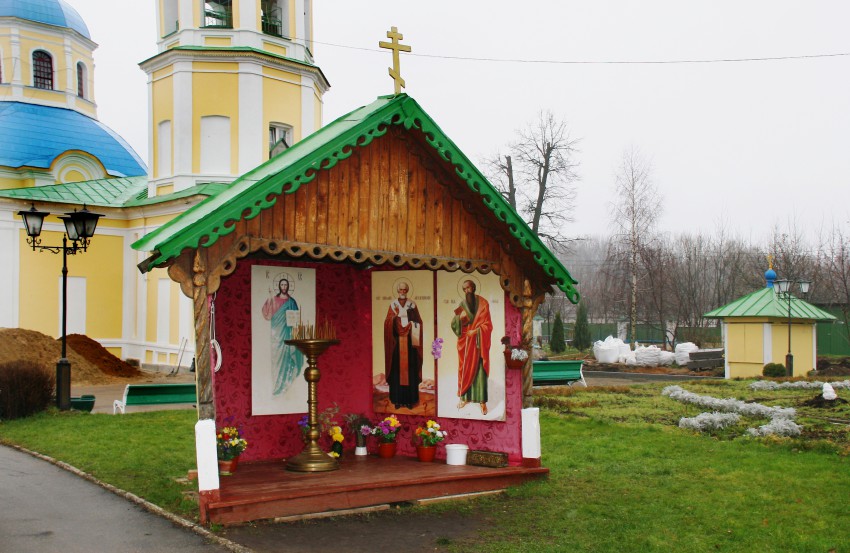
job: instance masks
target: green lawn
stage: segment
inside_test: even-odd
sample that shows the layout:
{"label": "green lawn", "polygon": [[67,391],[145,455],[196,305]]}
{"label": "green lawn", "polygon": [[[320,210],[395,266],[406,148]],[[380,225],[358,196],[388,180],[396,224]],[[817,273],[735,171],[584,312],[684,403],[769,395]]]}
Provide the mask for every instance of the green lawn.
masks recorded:
{"label": "green lawn", "polygon": [[[752,392],[745,382],[684,383],[682,387],[695,393],[798,408],[797,422],[805,426],[802,438],[745,438],[745,429],[768,421],[742,418],[740,425],[708,436],[677,428],[679,417],[697,415],[702,409],[661,396],[662,385],[644,385],[627,388],[542,388],[535,393],[542,408],[543,461],[551,470],[550,479],[514,489],[502,497],[427,507],[487,521],[479,537],[461,542],[441,542],[450,550],[460,552],[570,551],[807,552],[850,551],[850,513],[846,505],[850,490],[850,435],[847,423],[850,413],[846,405],[827,410],[802,407],[802,402],[817,395],[814,390]],[[59,458],[99,478],[185,516],[196,517],[197,507],[181,494],[193,486],[174,482],[194,466],[193,433],[195,414],[191,410],[138,413],[121,417],[52,412],[29,419],[0,423],[0,439]]]}

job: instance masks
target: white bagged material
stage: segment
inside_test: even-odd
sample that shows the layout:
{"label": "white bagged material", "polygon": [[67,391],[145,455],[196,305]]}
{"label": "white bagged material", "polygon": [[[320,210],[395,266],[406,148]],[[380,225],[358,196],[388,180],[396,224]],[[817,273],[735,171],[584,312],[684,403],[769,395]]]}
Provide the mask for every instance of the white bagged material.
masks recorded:
{"label": "white bagged material", "polygon": [[604,341],[598,341],[594,343],[593,348],[594,356],[599,363],[604,363],[608,364],[613,363],[617,363],[620,355],[620,345],[622,341],[609,335]]}
{"label": "white bagged material", "polygon": [[640,346],[636,347],[635,353],[635,357],[638,365],[654,367],[660,365],[660,356],[661,350],[656,346],[652,345],[647,347]]}
{"label": "white bagged material", "polygon": [[661,351],[660,354],[659,364],[663,366],[668,366],[672,364],[675,360],[675,352]]}
{"label": "white bagged material", "polygon": [[824,400],[831,401],[835,400],[838,397],[832,385],[828,383],[823,383],[823,396]]}
{"label": "white bagged material", "polygon": [[684,342],[676,345],[675,350],[675,360],[677,365],[685,367],[690,360],[690,353],[699,349],[697,345],[691,342]]}

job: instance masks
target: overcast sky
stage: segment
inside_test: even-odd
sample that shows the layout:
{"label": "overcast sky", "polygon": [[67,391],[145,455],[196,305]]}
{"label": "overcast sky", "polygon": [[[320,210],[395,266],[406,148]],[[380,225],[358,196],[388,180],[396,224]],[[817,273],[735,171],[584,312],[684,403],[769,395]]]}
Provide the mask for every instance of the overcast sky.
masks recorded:
{"label": "overcast sky", "polygon": [[[634,146],[653,162],[653,179],[663,200],[660,228],[676,233],[701,229],[711,232],[723,221],[743,237],[761,241],[776,224],[783,226],[790,220],[812,231],[834,223],[850,230],[850,1],[607,1],[479,0],[414,2],[405,0],[314,0],[315,57],[331,84],[324,106],[324,123],[394,90],[387,72],[391,54],[376,47],[391,26],[396,26],[414,51],[401,57],[405,91],[416,99],[457,145],[475,162],[502,149],[543,109],[551,110],[569,123],[572,136],[580,139],[580,176],[575,221],[563,231],[570,236],[607,233],[616,168],[625,149]],[[82,15],[99,47],[95,52],[95,92],[101,120],[125,137],[147,162],[147,95],[145,75],[136,64],[155,54],[154,0],[68,0]],[[812,57],[766,61],[699,63],[601,63],[793,57]]]}

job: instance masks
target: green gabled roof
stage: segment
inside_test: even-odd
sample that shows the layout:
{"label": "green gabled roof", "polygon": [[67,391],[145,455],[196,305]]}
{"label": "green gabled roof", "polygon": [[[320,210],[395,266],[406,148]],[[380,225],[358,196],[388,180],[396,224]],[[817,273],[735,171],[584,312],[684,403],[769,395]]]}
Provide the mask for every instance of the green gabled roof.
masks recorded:
{"label": "green gabled roof", "polygon": [[[788,318],[788,302],[784,299],[780,299],[772,287],[765,287],[730,303],[705,314],[704,318],[736,318],[747,317]],[[791,318],[796,319],[821,320],[835,320],[836,318],[827,312],[798,298],[791,296]]]}
{"label": "green gabled roof", "polygon": [[366,146],[375,138],[386,134],[389,125],[402,125],[407,129],[415,129],[423,133],[426,141],[440,157],[453,165],[457,176],[475,193],[481,196],[481,201],[533,257],[536,263],[550,276],[572,301],[577,302],[579,296],[574,287],[576,283],[567,270],[472,163],[443,132],[417,102],[405,94],[381,97],[371,104],[352,111],[297,143],[291,148],[238,178],[226,190],[200,203],[133,244],[134,249],[154,252],[149,267],[162,266],[179,255],[184,249],[210,245],[236,228],[228,222],[243,218],[250,219],[274,205],[276,195],[293,193],[302,185],[310,183],[318,170],[329,169],[353,154],[354,148]]}
{"label": "green gabled roof", "polygon": [[90,207],[126,208],[157,204],[196,195],[211,196],[226,188],[226,183],[210,183],[197,185],[181,191],[150,198],[147,196],[148,180],[146,176],[101,179],[72,183],[33,187],[20,188],[0,191],[0,197],[12,198],[27,201],[32,201],[79,205],[84,204]]}

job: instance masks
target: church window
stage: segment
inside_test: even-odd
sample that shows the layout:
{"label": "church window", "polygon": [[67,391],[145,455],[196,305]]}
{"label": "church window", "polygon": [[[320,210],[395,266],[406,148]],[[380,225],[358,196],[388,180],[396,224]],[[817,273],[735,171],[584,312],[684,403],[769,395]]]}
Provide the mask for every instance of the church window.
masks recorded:
{"label": "church window", "polygon": [[38,50],[32,54],[33,80],[33,86],[37,88],[46,89],[53,89],[53,68],[52,57],[46,52]]}
{"label": "church window", "polygon": [[81,98],[86,98],[86,68],[84,64],[78,61],[77,66],[77,95]]}
{"label": "church window", "polygon": [[262,7],[262,31],[266,34],[282,37],[287,37],[289,34],[289,27],[288,18],[289,10],[287,0],[262,0],[261,9]]}
{"label": "church window", "polygon": [[304,0],[304,36],[305,44],[308,50],[312,48],[312,8],[310,0]]}
{"label": "church window", "polygon": [[281,153],[292,145],[292,127],[287,125],[272,123],[269,127],[269,159]]}
{"label": "church window", "polygon": [[224,116],[203,116],[200,121],[201,143],[200,170],[206,174],[226,175],[231,173],[232,138],[231,134],[231,122],[229,118]]}
{"label": "church window", "polygon": [[204,3],[204,22],[205,27],[233,28],[232,7],[232,0],[206,0]]}
{"label": "church window", "polygon": [[166,36],[178,30],[179,29],[178,10],[178,0],[164,0],[163,9],[163,29],[162,36]]}

